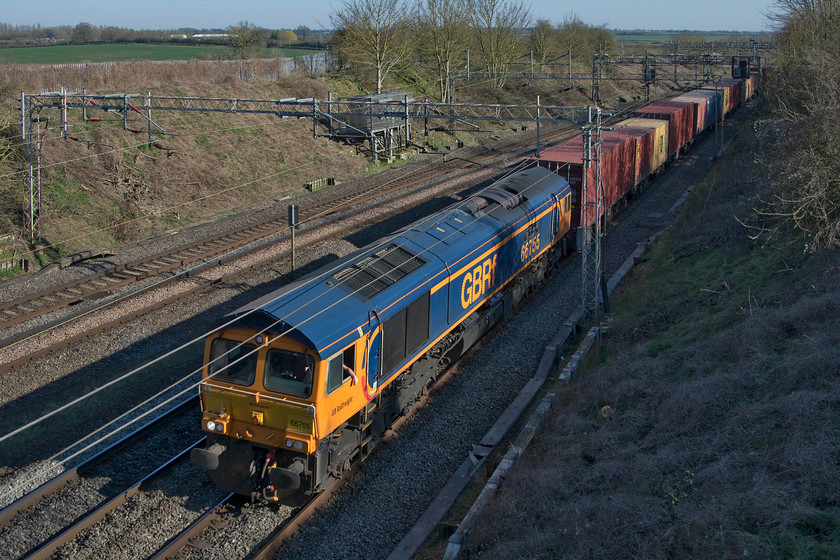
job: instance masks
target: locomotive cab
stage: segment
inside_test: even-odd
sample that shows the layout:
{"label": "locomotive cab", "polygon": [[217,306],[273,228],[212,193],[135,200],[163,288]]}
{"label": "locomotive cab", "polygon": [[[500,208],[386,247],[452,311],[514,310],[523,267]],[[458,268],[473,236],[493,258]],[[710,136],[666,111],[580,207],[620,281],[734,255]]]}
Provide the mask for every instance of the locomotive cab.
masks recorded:
{"label": "locomotive cab", "polygon": [[321,360],[315,352],[300,342],[281,335],[256,333],[252,329],[229,328],[216,332],[207,338],[205,348],[205,365],[200,390],[202,410],[202,428],[208,435],[207,448],[192,450],[191,457],[194,463],[208,471],[213,481],[223,489],[260,500],[274,501],[317,491],[327,478],[325,454],[337,452],[328,445],[320,445],[318,419],[315,412],[320,401],[350,391],[358,378],[354,371],[355,345],[326,360]]}

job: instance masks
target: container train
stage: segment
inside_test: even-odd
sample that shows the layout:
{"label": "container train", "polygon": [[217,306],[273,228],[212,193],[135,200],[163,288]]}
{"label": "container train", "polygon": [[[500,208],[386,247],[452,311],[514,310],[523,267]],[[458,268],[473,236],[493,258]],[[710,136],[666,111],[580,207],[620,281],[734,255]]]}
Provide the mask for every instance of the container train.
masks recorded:
{"label": "container train", "polygon": [[[260,501],[296,503],[323,490],[353,462],[365,458],[395,419],[410,410],[441,372],[494,325],[508,316],[527,292],[537,286],[568,247],[576,230],[594,223],[595,216],[581,216],[582,138],[547,150],[527,163],[529,167],[506,177],[455,206],[420,221],[231,313],[222,327],[207,336],[200,393],[206,447],[193,449],[190,457],[222,488]],[[602,136],[602,176],[607,210],[640,186],[689,145],[695,137],[740,103],[742,82],[734,80],[714,89],[700,89],[643,107]]]}

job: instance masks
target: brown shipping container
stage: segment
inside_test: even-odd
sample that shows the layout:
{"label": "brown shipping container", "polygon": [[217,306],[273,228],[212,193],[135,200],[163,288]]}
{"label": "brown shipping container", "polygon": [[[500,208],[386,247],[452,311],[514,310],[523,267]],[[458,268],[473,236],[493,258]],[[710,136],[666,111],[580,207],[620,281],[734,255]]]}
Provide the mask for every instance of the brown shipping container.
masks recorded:
{"label": "brown shipping container", "polygon": [[705,129],[706,117],[708,110],[708,99],[700,97],[685,95],[681,95],[672,99],[675,101],[682,101],[694,104],[695,115],[694,132],[694,137]]}
{"label": "brown shipping container", "polygon": [[[626,135],[615,134],[611,131],[605,131],[602,135],[601,158],[601,170],[604,200],[605,209],[611,207],[627,193],[634,186],[635,168],[635,139]],[[560,175],[569,182],[572,192],[572,229],[576,228],[580,225],[581,187],[583,152],[583,136],[578,136],[567,143],[544,150],[539,158],[531,158],[536,164]],[[596,167],[592,165],[588,171],[588,180],[590,185],[594,183]],[[594,208],[584,221],[587,226],[595,222]]]}
{"label": "brown shipping container", "polygon": [[682,147],[689,143],[693,139],[695,126],[694,103],[669,100],[655,102],[634,112],[639,117],[667,120],[669,124],[669,135],[668,158],[675,158]]}
{"label": "brown shipping container", "polygon": [[[652,127],[647,128],[627,126],[622,123],[613,126],[613,130],[615,134],[622,135],[630,137],[635,144],[635,165],[634,163],[635,174],[633,180],[634,187],[643,181],[647,176],[653,172],[653,157],[655,152],[656,136],[656,129]],[[656,121],[665,124],[664,121]]]}

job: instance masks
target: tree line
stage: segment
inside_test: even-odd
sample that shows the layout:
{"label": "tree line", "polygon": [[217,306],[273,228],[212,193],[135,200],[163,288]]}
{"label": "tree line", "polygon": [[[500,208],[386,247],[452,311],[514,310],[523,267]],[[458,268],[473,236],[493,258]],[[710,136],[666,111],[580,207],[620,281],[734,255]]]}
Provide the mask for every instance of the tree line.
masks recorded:
{"label": "tree line", "polygon": [[544,19],[534,21],[523,2],[504,0],[343,0],[331,18],[335,53],[343,61],[371,69],[376,91],[381,92],[386,78],[393,69],[405,64],[426,69],[434,73],[440,100],[450,100],[453,74],[463,72],[468,52],[471,70],[485,72],[492,86],[503,87],[506,76],[526,52],[532,56],[539,69],[569,55],[573,61],[588,62],[599,47],[609,49],[615,42],[609,31],[602,27],[587,25],[576,16],[570,14],[557,26]]}
{"label": "tree line", "polygon": [[[73,26],[12,25],[0,22],[0,45],[11,47],[43,45],[113,43],[193,43],[229,45],[229,37],[233,34],[240,32],[243,25],[250,31],[255,30],[261,47],[279,47],[321,39],[324,32],[314,31],[302,25],[292,29],[266,29],[241,23],[224,29],[211,29],[183,28],[167,30],[138,30],[113,26],[95,26],[84,21]],[[224,35],[224,37],[193,37],[196,35]]]}

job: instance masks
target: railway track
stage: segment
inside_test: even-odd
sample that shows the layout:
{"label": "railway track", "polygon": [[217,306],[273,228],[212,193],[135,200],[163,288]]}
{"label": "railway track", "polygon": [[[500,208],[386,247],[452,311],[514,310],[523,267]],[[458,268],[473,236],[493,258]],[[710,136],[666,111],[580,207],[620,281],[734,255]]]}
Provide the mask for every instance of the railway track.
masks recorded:
{"label": "railway track", "polygon": [[[143,264],[132,268],[136,272],[151,262],[160,262],[158,276],[171,271],[171,276],[162,277],[152,285],[98,302],[0,341],[0,374],[46,354],[59,351],[83,339],[132,321],[145,314],[218,283],[228,281],[247,270],[269,263],[291,258],[287,221],[285,217],[263,220],[141,260]],[[422,197],[422,193],[430,189],[429,181],[452,181],[449,170],[440,166],[398,183],[393,180],[365,192],[343,193],[338,204],[335,198],[305,208],[304,220],[314,226],[298,232],[296,249],[302,249],[343,232],[333,230],[319,237],[314,234],[316,224],[319,231],[328,225],[338,223],[366,211],[393,203],[394,198],[387,197],[399,191],[399,197]],[[488,155],[479,163],[475,157],[468,161],[468,167],[483,166],[460,174],[455,179],[466,183],[473,175],[497,171],[490,166],[499,156]],[[158,298],[152,305],[132,306],[127,300],[153,289],[176,293]],[[126,307],[126,311],[118,311],[116,319],[102,321],[95,314],[104,308]],[[226,252],[225,256],[176,273],[175,269],[211,259]],[[94,279],[96,289],[101,287],[101,273],[80,280]],[[235,264],[243,259],[257,261],[247,265]],[[555,138],[569,133],[564,129],[555,132]],[[52,291],[46,290],[32,296],[37,299]],[[359,223],[349,223],[343,230],[359,227]],[[124,279],[122,285],[136,281],[139,274],[134,274],[135,280]],[[519,144],[528,144],[528,140],[520,140]],[[272,247],[287,247],[283,251]],[[103,295],[102,289],[93,294]],[[270,255],[260,257],[268,251]],[[145,278],[153,275],[147,272]]]}
{"label": "railway track", "polygon": [[[7,558],[23,558],[37,560],[50,558],[57,550],[122,506],[157,478],[165,476],[176,466],[189,460],[189,453],[192,448],[203,443],[205,438],[193,435],[190,444],[161,464],[150,457],[157,457],[146,449],[136,450],[144,445],[154,448],[156,440],[149,440],[155,430],[171,429],[169,422],[188,422],[194,417],[197,394],[180,402],[155,418],[87,459],[13,502],[0,511],[0,534],[11,541],[10,537],[17,537],[13,550],[6,550]],[[24,530],[34,521],[38,524],[40,531],[36,532]],[[109,480],[93,492],[94,481]],[[126,480],[134,480],[119,487],[118,492],[112,487]],[[66,508],[58,502],[81,502]],[[143,456],[142,466],[136,464],[137,455]]]}
{"label": "railway track", "polygon": [[[0,332],[32,318],[40,317],[54,311],[101,299],[126,286],[171,272],[195,263],[201,262],[288,230],[289,226],[286,216],[277,216],[254,222],[153,255],[91,274],[81,278],[0,304]],[[496,157],[499,150],[523,150],[534,143],[529,136],[527,140],[519,138],[495,149],[472,154],[454,155],[397,178],[386,181],[368,188],[352,188],[336,191],[336,195],[324,201],[302,206],[300,210],[300,222],[307,223],[360,204],[374,200],[440,177],[453,171],[479,166]],[[553,127],[558,130],[548,132],[547,141],[555,140],[566,132],[569,127]],[[18,337],[10,337],[0,341],[0,347],[13,343]]]}

